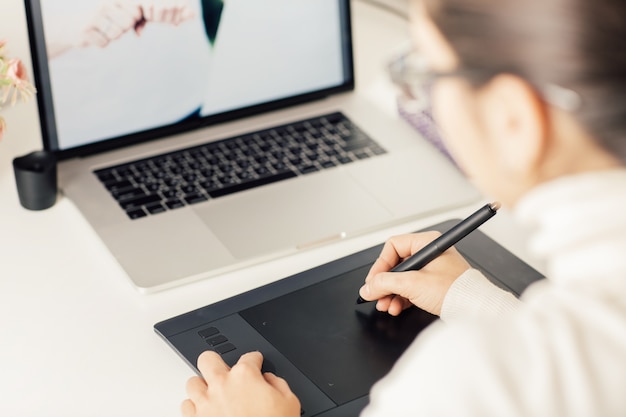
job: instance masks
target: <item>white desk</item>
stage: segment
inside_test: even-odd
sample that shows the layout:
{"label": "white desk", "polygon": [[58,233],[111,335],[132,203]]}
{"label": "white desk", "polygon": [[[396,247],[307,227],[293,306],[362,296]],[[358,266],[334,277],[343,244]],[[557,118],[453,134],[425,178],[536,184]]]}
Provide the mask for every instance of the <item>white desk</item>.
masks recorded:
{"label": "white desk", "polygon": [[[140,295],[129,283],[124,273],[68,199],[61,197],[52,209],[37,212],[22,209],[17,198],[11,162],[13,158],[41,147],[35,100],[3,112],[10,129],[0,146],[0,416],[63,416],[152,416],[179,416],[179,404],[185,396],[184,383],[193,373],[151,329],[154,323],[382,242],[390,235],[415,230],[448,218],[466,216],[479,205],[442,214],[261,265],[152,295]],[[358,90],[381,105],[381,111],[394,112],[393,93],[381,69],[389,50],[406,38],[406,21],[356,1],[353,8]],[[0,37],[8,38],[11,55],[22,57],[30,68],[22,2],[18,0],[2,0],[0,19]],[[515,226],[505,211],[481,228],[525,260],[532,262],[522,250],[524,239],[510,229]]]}

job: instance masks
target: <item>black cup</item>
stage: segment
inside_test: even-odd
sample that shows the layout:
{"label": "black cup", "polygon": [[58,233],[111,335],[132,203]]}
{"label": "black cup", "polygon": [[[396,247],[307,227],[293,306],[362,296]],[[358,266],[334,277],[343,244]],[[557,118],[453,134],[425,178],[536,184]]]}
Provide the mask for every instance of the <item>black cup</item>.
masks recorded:
{"label": "black cup", "polygon": [[46,209],[54,205],[57,195],[57,179],[56,158],[53,153],[46,151],[35,151],[23,156],[15,158],[13,162],[14,171],[18,194],[21,205],[26,209],[35,210],[41,210]]}

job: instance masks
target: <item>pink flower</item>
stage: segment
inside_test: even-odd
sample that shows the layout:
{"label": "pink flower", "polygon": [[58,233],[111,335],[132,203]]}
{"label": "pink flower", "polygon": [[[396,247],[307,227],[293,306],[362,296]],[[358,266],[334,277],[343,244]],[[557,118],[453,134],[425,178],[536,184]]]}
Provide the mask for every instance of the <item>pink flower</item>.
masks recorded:
{"label": "pink flower", "polygon": [[4,76],[4,80],[8,85],[8,86],[2,99],[3,102],[7,100],[12,89],[14,90],[11,98],[11,105],[16,104],[18,93],[24,101],[25,100],[31,97],[35,92],[35,88],[29,83],[25,67],[21,60],[14,58],[7,61],[6,71]]}
{"label": "pink flower", "polygon": [[[14,105],[16,103],[18,96],[25,101],[33,96],[36,92],[35,88],[28,80],[26,69],[22,61],[16,58],[9,59],[4,54],[4,48],[6,44],[6,40],[0,40],[0,108],[11,97],[10,105]],[[6,121],[0,116],[0,140],[6,129]]]}
{"label": "pink flower", "polygon": [[13,58],[8,61],[7,77],[14,82],[14,85],[21,85],[24,81],[28,81],[25,67],[21,61],[17,58]]}
{"label": "pink flower", "polygon": [[0,118],[0,140],[2,139],[4,132],[6,128],[6,124],[4,119],[1,116]]}

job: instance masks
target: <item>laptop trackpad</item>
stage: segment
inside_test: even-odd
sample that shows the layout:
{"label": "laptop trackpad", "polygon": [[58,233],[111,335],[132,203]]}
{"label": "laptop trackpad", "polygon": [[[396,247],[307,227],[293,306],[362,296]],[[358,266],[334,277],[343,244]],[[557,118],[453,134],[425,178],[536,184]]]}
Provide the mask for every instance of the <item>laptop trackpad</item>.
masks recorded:
{"label": "laptop trackpad", "polygon": [[346,174],[336,170],[296,178],[242,193],[216,199],[197,207],[196,211],[204,222],[236,258],[244,258],[260,256],[278,251],[291,251],[297,248],[311,246],[337,237],[344,233],[349,234],[366,230],[372,226],[391,219],[392,215],[371,195]]}

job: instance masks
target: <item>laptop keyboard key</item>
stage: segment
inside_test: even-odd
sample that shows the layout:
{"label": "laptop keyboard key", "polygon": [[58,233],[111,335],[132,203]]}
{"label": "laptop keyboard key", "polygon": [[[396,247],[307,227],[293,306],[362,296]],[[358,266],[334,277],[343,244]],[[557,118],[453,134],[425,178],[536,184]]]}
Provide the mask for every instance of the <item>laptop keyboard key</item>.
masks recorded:
{"label": "laptop keyboard key", "polygon": [[154,204],[147,206],[146,207],[146,208],[150,214],[157,214],[166,211],[166,210],[160,203],[158,204]]}
{"label": "laptop keyboard key", "polygon": [[109,191],[113,191],[120,190],[125,188],[129,188],[133,187],[133,184],[128,180],[119,180],[121,181],[117,181],[106,183],[106,187]]}
{"label": "laptop keyboard key", "polygon": [[186,206],[185,205],[181,200],[175,199],[177,200],[170,200],[165,203],[168,208],[170,209],[174,209],[182,207]]}
{"label": "laptop keyboard key", "polygon": [[126,210],[132,209],[133,208],[137,208],[141,206],[157,203],[160,203],[161,197],[155,194],[149,195],[132,199],[125,200],[119,202],[122,207]]}
{"label": "laptop keyboard key", "polygon": [[112,195],[119,201],[138,198],[148,196],[141,188],[136,188],[134,187],[129,189],[125,189],[122,191],[118,191],[112,192]]}
{"label": "laptop keyboard key", "polygon": [[371,144],[372,143],[368,140],[356,140],[352,141],[348,141],[346,145],[342,146],[342,147],[344,151],[348,152],[365,148]]}
{"label": "laptop keyboard key", "polygon": [[209,199],[203,195],[199,194],[191,194],[184,197],[184,201],[188,204],[194,204],[206,201]]}
{"label": "laptop keyboard key", "polygon": [[109,170],[106,170],[102,171],[96,171],[96,174],[100,181],[105,184],[115,182],[117,181],[117,179],[113,173]]}
{"label": "laptop keyboard key", "polygon": [[147,213],[141,208],[137,208],[139,209],[133,209],[126,211],[126,213],[129,217],[129,218],[133,220],[147,216]]}
{"label": "laptop keyboard key", "polygon": [[318,171],[318,169],[316,166],[312,165],[304,165],[299,167],[298,166],[299,171],[303,174],[306,174]]}

